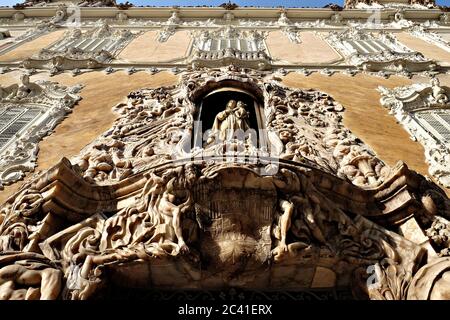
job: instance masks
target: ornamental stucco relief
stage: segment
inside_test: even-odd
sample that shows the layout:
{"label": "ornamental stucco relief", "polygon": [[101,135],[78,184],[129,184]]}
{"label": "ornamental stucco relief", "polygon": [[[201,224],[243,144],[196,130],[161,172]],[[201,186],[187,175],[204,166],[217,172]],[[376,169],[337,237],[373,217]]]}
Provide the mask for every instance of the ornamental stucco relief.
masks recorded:
{"label": "ornamental stucco relief", "polygon": [[379,90],[382,93],[381,104],[390,109],[390,113],[401,123],[411,136],[412,139],[417,141],[423,145],[425,149],[425,156],[426,160],[429,165],[429,171],[432,176],[436,178],[439,183],[446,187],[450,187],[450,123],[449,98],[450,90],[448,87],[442,86],[437,78],[433,78],[430,84],[416,84],[409,86],[401,87],[390,90],[385,88],[380,87]]}
{"label": "ornamental stucco relief", "polygon": [[[404,162],[390,168],[342,124],[343,107],[327,94],[309,89],[293,89],[281,85],[278,79],[269,73],[231,66],[223,69],[202,68],[182,73],[180,85],[132,91],[125,101],[113,108],[119,115],[112,127],[96,139],[71,160],[63,159],[52,168],[30,181],[1,207],[0,245],[0,279],[8,279],[8,284],[0,287],[4,298],[65,299],[88,299],[100,294],[115,281],[126,287],[128,283],[156,288],[173,287],[189,289],[231,286],[258,289],[304,288],[312,283],[313,270],[325,269],[336,276],[330,286],[347,285],[357,298],[386,299],[418,298],[423,281],[429,281],[428,296],[437,297],[448,295],[448,289],[430,270],[436,262],[444,272],[448,269],[444,247],[448,245],[435,232],[449,225],[450,205],[446,194],[430,181],[407,168]],[[427,228],[429,251],[409,237],[394,231],[406,221],[419,234]],[[443,256],[427,263],[427,256],[440,247]],[[377,279],[375,285],[369,281],[372,275]]]}
{"label": "ornamental stucco relief", "polygon": [[70,112],[72,108],[81,98],[76,94],[81,88],[80,86],[69,88],[47,81],[41,81],[36,83],[30,82],[28,75],[22,75],[21,83],[5,87],[0,87],[0,112],[1,116],[0,143],[0,188],[21,179],[27,171],[32,171],[36,165],[39,141],[45,136],[51,133],[54,127]]}

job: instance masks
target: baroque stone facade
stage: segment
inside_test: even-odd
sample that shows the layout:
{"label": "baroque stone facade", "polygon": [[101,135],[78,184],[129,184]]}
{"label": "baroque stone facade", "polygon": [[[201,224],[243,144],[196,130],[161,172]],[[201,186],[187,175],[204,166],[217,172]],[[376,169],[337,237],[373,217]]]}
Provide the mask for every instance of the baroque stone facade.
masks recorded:
{"label": "baroque stone facade", "polygon": [[[450,204],[449,195],[450,88],[444,84],[450,56],[446,56],[450,34],[441,10],[430,1],[380,1],[380,21],[371,21],[363,2],[347,1],[345,9],[309,10],[310,19],[304,19],[302,9],[271,9],[239,8],[230,3],[218,8],[135,8],[106,1],[65,3],[27,1],[22,7],[0,9],[0,67],[0,185],[6,195],[0,207],[0,299],[56,299],[79,300],[109,298],[116,287],[120,290],[218,290],[233,287],[243,290],[286,290],[294,292],[346,289],[354,299],[395,300],[422,299],[450,299]],[[374,105],[356,83],[383,83],[376,95],[380,99],[378,117],[386,106],[408,133],[425,147],[425,157],[431,178],[414,171],[400,158],[390,166],[366,140],[362,127],[371,120],[362,113],[359,127],[346,122],[350,109],[316,84],[346,76],[349,84],[335,83],[350,100]],[[23,178],[45,154],[38,153],[40,143],[53,143],[58,160]],[[144,76],[149,79],[170,75],[177,80],[152,86],[142,84]],[[62,147],[78,139],[85,146],[71,153]],[[102,105],[103,99],[124,87],[132,89]],[[111,110],[114,120],[103,127],[94,128]],[[86,123],[93,122],[94,139],[86,139]],[[40,141],[60,123],[50,142]],[[80,13],[76,26],[68,24],[71,16]],[[298,86],[288,85],[291,77],[301,77]],[[392,126],[400,137],[403,132],[399,123]],[[91,120],[87,114],[94,109],[99,111]],[[312,57],[310,48],[317,48],[317,56]]]}

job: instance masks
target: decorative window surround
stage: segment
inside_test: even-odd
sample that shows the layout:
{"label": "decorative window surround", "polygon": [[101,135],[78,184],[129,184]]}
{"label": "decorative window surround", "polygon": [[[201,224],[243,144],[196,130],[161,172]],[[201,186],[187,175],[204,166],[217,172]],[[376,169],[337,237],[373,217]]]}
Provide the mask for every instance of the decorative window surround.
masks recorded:
{"label": "decorative window surround", "polygon": [[79,29],[72,29],[67,31],[61,39],[40,51],[37,55],[24,61],[23,66],[27,68],[53,69],[54,71],[90,68],[99,68],[105,63],[110,61],[135,37],[137,33],[133,33],[128,30],[113,30],[107,23],[103,23],[94,29],[84,32]]}
{"label": "decorative window surround", "polygon": [[35,21],[35,26],[27,31],[22,35],[16,38],[11,44],[4,47],[0,49],[0,55],[12,50],[16,48],[22,44],[33,40],[43,35],[51,32],[63,26],[64,26],[65,20],[68,17],[67,6],[63,4],[58,6],[54,16],[49,19],[25,19],[25,15],[21,12],[16,12],[13,18],[16,21],[20,21],[28,25],[34,23],[30,21]]}
{"label": "decorative window surround", "polygon": [[427,42],[437,46],[444,50],[448,52],[450,52],[450,42],[442,38],[439,34],[426,29],[423,25],[420,25],[410,28],[409,33],[414,36]]}
{"label": "decorative window surround", "polygon": [[70,112],[72,107],[82,98],[76,94],[82,86],[68,88],[52,82],[42,81],[30,84],[28,75],[22,75],[20,85],[16,84],[5,88],[0,86],[0,190],[5,186],[21,179],[26,171],[32,171],[36,165],[39,141],[45,136],[51,133],[54,127]]}
{"label": "decorative window surround", "polygon": [[357,67],[364,71],[375,72],[381,71],[394,73],[403,72],[417,72],[436,69],[437,65],[434,61],[427,59],[420,53],[412,50],[400,43],[395,36],[382,30],[376,35],[358,28],[350,28],[342,32],[331,32],[326,36],[321,37],[346,57],[348,63]]}
{"label": "decorative window surround", "polygon": [[41,22],[35,27],[28,30],[23,34],[15,38],[11,38],[11,42],[1,47],[0,48],[0,55],[4,54],[18,47],[24,43],[29,42],[41,36],[56,30],[57,26],[55,24],[47,22]]}
{"label": "decorative window surround", "polygon": [[424,146],[426,160],[429,165],[429,173],[436,178],[439,183],[446,187],[450,187],[450,87],[441,87],[438,78],[433,78],[430,84],[414,84],[410,86],[400,87],[391,90],[381,87],[378,88],[382,95],[381,104],[390,109],[390,114],[393,114],[409,133],[414,141],[418,141]]}
{"label": "decorative window surround", "polygon": [[271,62],[264,40],[267,36],[267,32],[263,31],[237,29],[231,26],[227,26],[218,30],[212,31],[202,31],[192,32],[192,36],[194,40],[191,54],[192,56],[190,62],[197,67],[207,66],[208,67],[217,67],[232,64],[262,70],[270,68]]}

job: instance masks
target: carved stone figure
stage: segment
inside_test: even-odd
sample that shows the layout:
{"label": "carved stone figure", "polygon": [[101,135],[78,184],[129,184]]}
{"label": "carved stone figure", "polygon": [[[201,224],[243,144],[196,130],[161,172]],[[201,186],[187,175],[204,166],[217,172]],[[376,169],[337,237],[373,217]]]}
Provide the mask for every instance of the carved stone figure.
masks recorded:
{"label": "carved stone figure", "polygon": [[[431,258],[439,248],[440,262],[446,259],[448,240],[446,217],[450,217],[450,201],[441,189],[400,162],[392,168],[378,159],[370,148],[352,134],[342,123],[342,106],[324,92],[287,88],[265,73],[232,66],[220,69],[199,69],[182,73],[180,86],[136,90],[128,95],[127,101],[113,108],[119,115],[112,127],[86,147],[71,160],[63,159],[53,167],[30,180],[0,207],[0,291],[3,298],[90,299],[111,285],[185,289],[206,288],[219,289],[230,286],[251,289],[297,290],[312,286],[316,274],[326,272],[331,276],[327,287],[346,286],[358,298],[385,299],[406,299],[418,296],[416,288],[429,287],[431,294],[423,298],[443,298],[448,296],[447,261],[435,268]],[[192,138],[196,133],[194,123],[203,97],[225,84],[236,86],[258,96],[264,126],[260,138],[265,144],[254,145],[247,141],[234,141],[230,150],[220,144],[191,146]],[[231,100],[217,116],[217,130],[249,128],[248,111],[242,101]],[[408,229],[414,227],[420,231],[429,229],[424,239],[431,247],[426,249],[410,235]],[[370,285],[372,277],[377,280],[375,286]],[[407,230],[401,234],[391,230]]]}
{"label": "carved stone figure", "polygon": [[179,13],[177,11],[173,11],[175,12],[172,12],[171,17],[169,18],[167,23],[170,24],[176,24],[176,25],[181,23],[181,18],[180,20]]}
{"label": "carved stone figure", "polygon": [[440,258],[423,267],[417,272],[412,281],[408,293],[408,299],[415,300],[450,300],[450,262],[448,257],[446,258]]}
{"label": "carved stone figure", "polygon": [[6,87],[4,87],[0,86],[0,100],[3,99],[9,100],[10,99],[15,97],[17,93],[18,87],[18,85],[17,84]]}
{"label": "carved stone figure", "polygon": [[287,17],[287,15],[285,11],[282,11],[280,14],[280,16],[278,20],[278,24],[281,26],[285,26],[293,24],[292,23]]}
{"label": "carved stone figure", "polygon": [[[218,141],[231,140],[237,130],[241,130],[244,132],[250,129],[249,119],[249,113],[246,109],[246,104],[241,101],[230,100],[226,105],[226,107],[224,111],[218,113],[215,118],[212,129],[212,134],[218,137]],[[216,140],[214,137],[210,137],[206,143],[211,143]]]}
{"label": "carved stone figure", "polygon": [[30,98],[38,95],[42,93],[42,89],[38,84],[32,83],[30,82],[29,77],[28,75],[24,74],[23,74],[20,79],[21,83],[18,88],[16,95],[16,98],[20,99],[25,98]]}
{"label": "carved stone figure", "polygon": [[5,29],[0,29],[0,40],[10,37],[11,37],[11,35],[9,31]]}
{"label": "carved stone figure", "polygon": [[445,89],[440,86],[440,82],[438,78],[432,78],[430,82],[432,89],[432,96],[435,102],[439,104],[446,104],[448,101],[449,100],[447,95]]}

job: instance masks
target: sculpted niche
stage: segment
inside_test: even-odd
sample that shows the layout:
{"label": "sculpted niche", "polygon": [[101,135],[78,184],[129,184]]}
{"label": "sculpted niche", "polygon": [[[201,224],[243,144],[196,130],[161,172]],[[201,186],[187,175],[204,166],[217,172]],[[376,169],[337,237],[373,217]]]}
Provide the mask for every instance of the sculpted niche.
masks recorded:
{"label": "sculpted niche", "polygon": [[[71,159],[63,159],[51,169],[29,181],[1,206],[0,296],[4,299],[88,299],[108,297],[108,288],[205,289],[221,289],[229,287],[263,290],[311,290],[318,288],[346,287],[356,298],[384,299],[431,298],[446,297],[449,291],[444,273],[448,266],[445,254],[448,243],[438,236],[441,228],[448,228],[449,202],[444,192],[430,181],[407,168],[404,162],[390,168],[342,124],[343,107],[327,94],[315,90],[287,88],[268,73],[231,66],[219,69],[198,69],[182,73],[180,85],[131,92],[125,101],[114,107],[118,117],[113,126]],[[429,295],[421,296],[417,292],[430,278]],[[429,270],[436,263],[443,272],[438,275]],[[252,130],[258,132],[257,144],[251,137]],[[424,242],[417,242],[416,235],[423,235]],[[199,121],[206,122],[200,129]]]}

